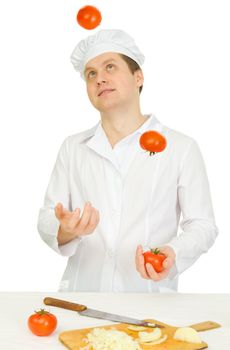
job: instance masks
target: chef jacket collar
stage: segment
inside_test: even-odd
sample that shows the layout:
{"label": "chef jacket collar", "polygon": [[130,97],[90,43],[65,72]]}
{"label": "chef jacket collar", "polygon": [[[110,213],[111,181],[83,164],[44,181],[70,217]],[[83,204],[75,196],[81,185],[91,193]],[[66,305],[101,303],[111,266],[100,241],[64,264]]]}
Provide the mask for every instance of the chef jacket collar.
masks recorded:
{"label": "chef jacket collar", "polygon": [[[85,144],[94,151],[106,158],[113,163],[115,167],[119,170],[119,167],[117,163],[117,160],[114,154],[112,146],[110,144],[103,128],[100,121],[93,129],[91,129],[92,134],[90,135],[88,134],[85,139],[82,140],[82,142],[86,141]],[[131,134],[134,135],[135,133],[140,134],[141,134],[148,130],[156,130],[160,132],[162,128],[162,126],[154,115],[149,115],[149,118],[135,131]]]}

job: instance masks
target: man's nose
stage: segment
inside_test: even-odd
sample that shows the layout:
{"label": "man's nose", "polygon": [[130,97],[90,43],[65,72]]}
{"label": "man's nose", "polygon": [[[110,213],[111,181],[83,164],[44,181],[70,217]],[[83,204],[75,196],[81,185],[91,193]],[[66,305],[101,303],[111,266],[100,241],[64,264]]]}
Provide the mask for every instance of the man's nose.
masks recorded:
{"label": "man's nose", "polygon": [[99,73],[98,71],[97,78],[97,83],[98,85],[103,84],[105,84],[107,81],[107,79],[104,73]]}
{"label": "man's nose", "polygon": [[99,80],[98,78],[97,83],[98,86],[106,83],[106,80]]}

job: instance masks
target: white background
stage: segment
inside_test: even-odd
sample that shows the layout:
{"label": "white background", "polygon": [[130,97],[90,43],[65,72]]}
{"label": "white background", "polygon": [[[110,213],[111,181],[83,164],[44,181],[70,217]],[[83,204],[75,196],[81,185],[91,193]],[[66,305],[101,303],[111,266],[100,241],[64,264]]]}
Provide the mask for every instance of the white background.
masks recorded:
{"label": "white background", "polygon": [[229,168],[230,132],[229,128],[230,108],[230,20],[229,0],[192,0],[144,0],[140,1],[110,0],[97,1],[49,0],[32,1],[28,0],[8,0],[0,4],[0,95],[1,99],[0,108],[1,123],[0,132],[0,157],[1,167],[0,196],[0,212],[1,218],[0,291],[56,291],[67,260],[57,255],[40,239],[36,229],[38,212],[43,203],[44,196],[50,175],[60,146],[65,137],[91,127],[99,120],[98,112],[92,108],[88,101],[83,81],[73,69],[69,57],[78,41],[98,30],[88,31],[78,26],[75,20],[76,13],[83,5],[94,4],[101,10],[103,18],[100,28],[122,28],[133,36],[146,57],[144,67],[145,81],[141,99],[143,113],[153,112],[162,123],[196,139],[202,151],[208,173],[217,225],[220,233],[214,246],[180,277],[179,292],[230,292],[229,261],[230,226],[229,191],[230,172]]}

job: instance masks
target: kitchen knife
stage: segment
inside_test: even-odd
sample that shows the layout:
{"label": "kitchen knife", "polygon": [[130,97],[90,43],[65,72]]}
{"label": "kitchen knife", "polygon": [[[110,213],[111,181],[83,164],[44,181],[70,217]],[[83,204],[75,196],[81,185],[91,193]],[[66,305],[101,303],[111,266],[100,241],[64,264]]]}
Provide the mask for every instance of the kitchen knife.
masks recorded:
{"label": "kitchen knife", "polygon": [[90,309],[83,305],[71,302],[58,299],[49,297],[45,297],[43,301],[45,305],[48,305],[62,308],[70,310],[77,311],[80,315],[85,316],[96,318],[104,319],[117,322],[131,324],[139,326],[149,327],[154,328],[156,327],[163,328],[164,326],[143,321],[127,317],[109,313],[104,312],[97,310]]}

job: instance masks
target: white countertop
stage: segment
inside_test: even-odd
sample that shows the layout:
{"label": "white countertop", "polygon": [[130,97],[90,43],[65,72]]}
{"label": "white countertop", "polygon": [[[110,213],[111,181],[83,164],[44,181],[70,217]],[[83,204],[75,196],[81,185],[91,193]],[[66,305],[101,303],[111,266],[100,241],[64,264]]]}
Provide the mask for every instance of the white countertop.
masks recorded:
{"label": "white countertop", "polygon": [[39,337],[32,334],[27,326],[27,318],[36,310],[44,306],[43,301],[43,297],[50,296],[83,304],[91,308],[140,319],[151,318],[176,326],[186,326],[204,321],[214,321],[220,323],[223,327],[200,333],[202,340],[208,343],[210,350],[230,350],[230,294],[182,294],[178,293],[160,294],[113,294],[91,293],[78,293],[20,292],[0,292],[0,349],[9,350],[23,350],[27,349],[40,350],[65,350],[66,348],[59,342],[58,337],[59,333],[67,330],[98,326],[113,323],[109,321],[80,316],[75,312],[54,307],[45,307],[55,314],[58,320],[58,327],[52,335],[45,337]]}

